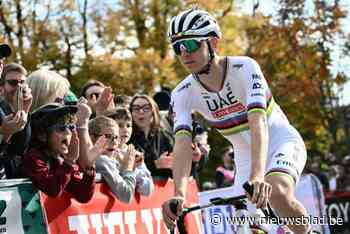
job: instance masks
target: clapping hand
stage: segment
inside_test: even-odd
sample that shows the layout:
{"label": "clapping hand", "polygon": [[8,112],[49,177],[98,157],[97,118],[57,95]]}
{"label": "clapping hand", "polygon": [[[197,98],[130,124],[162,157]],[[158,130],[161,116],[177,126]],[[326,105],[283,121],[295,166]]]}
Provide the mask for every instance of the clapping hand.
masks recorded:
{"label": "clapping hand", "polygon": [[173,165],[173,156],[168,153],[169,152],[163,152],[159,158],[155,160],[154,161],[155,164],[157,169],[172,169]]}
{"label": "clapping hand", "polygon": [[69,147],[68,146],[68,151],[67,155],[64,156],[65,160],[72,164],[76,162],[79,157],[79,139],[76,128],[75,130],[72,130],[72,136]]}
{"label": "clapping hand", "polygon": [[133,171],[135,163],[136,153],[135,147],[131,144],[129,144],[127,148],[126,152],[121,151],[122,157],[122,167],[126,170],[128,170]]}
{"label": "clapping hand", "polygon": [[97,100],[96,104],[95,102],[95,107],[96,115],[99,115],[103,113],[107,110],[111,110],[115,108],[114,101],[113,102],[114,96],[112,92],[112,88],[110,87],[106,87],[101,94]]}
{"label": "clapping hand", "polygon": [[28,116],[26,112],[22,110],[23,111],[19,111],[15,114],[11,114],[6,116],[5,117],[2,121],[1,127],[0,128],[0,132],[8,142],[12,135],[24,129],[25,125],[26,125]]}

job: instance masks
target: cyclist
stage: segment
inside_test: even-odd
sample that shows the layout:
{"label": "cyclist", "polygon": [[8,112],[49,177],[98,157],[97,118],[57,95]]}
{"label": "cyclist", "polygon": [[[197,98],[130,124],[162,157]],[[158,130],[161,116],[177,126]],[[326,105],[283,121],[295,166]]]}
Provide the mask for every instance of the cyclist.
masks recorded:
{"label": "cyclist", "polygon": [[[267,83],[257,62],[251,58],[240,56],[220,56],[216,53],[221,37],[220,27],[215,19],[208,12],[198,9],[190,9],[180,13],[171,19],[168,35],[175,53],[190,73],[173,91],[171,104],[174,112],[174,120],[175,142],[174,150],[175,160],[173,168],[173,172],[175,187],[175,196],[163,204],[163,218],[168,228],[173,228],[176,220],[182,211],[186,191],[187,179],[190,171],[192,150],[191,149],[191,111],[197,111],[203,115],[211,126],[215,128],[235,146],[237,173],[235,185],[236,189],[241,188],[243,183],[247,180],[254,184],[254,192],[251,201],[258,208],[265,207],[268,200],[280,217],[299,217],[307,215],[305,208],[294,196],[294,190],[306,162],[306,151],[304,143],[298,132],[288,121],[286,117],[274,100]],[[291,225],[287,226],[295,233],[308,233],[309,225],[305,225]],[[178,201],[177,214],[173,214],[169,207],[169,203]],[[243,189],[239,192],[243,193]]]}

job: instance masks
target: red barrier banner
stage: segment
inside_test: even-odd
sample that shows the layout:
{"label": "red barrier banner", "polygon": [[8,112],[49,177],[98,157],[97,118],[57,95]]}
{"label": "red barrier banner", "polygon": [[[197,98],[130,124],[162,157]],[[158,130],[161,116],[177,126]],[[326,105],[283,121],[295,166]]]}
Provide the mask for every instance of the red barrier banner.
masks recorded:
{"label": "red barrier banner", "polygon": [[[40,192],[40,199],[45,211],[50,234],[120,234],[132,234],[136,233],[149,234],[158,234],[169,233],[162,219],[161,206],[163,202],[167,200],[173,195],[174,185],[172,179],[164,182],[156,181],[154,193],[149,197],[140,196],[136,194],[134,200],[128,205],[117,200],[109,190],[107,185],[103,183],[97,184],[92,200],[89,203],[83,204],[78,203],[75,199],[71,199],[67,193],[58,198],[51,198]],[[199,212],[194,212],[186,216],[187,220],[185,221],[187,232],[193,234],[201,234],[201,217]],[[196,184],[194,180],[189,182],[187,192],[187,206],[193,206],[198,204],[198,192]]]}

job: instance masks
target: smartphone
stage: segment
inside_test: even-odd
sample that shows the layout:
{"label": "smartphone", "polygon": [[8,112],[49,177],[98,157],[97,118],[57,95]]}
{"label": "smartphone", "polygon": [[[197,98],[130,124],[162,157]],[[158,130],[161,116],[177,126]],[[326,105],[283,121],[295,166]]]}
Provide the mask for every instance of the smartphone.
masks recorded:
{"label": "smartphone", "polygon": [[15,94],[16,96],[15,111],[16,113],[21,110],[23,110],[23,96],[24,88],[22,86],[18,86]]}

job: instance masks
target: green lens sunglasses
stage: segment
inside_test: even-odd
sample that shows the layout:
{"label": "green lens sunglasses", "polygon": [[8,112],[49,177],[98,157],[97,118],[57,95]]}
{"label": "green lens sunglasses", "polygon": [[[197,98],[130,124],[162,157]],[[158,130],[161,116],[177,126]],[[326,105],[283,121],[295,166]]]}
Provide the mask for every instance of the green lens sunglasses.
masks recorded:
{"label": "green lens sunglasses", "polygon": [[201,42],[196,40],[192,40],[194,39],[190,40],[186,40],[174,43],[173,45],[172,43],[173,49],[176,55],[181,55],[181,51],[184,50],[186,50],[186,52],[191,54],[192,53],[196,52],[201,46]]}

